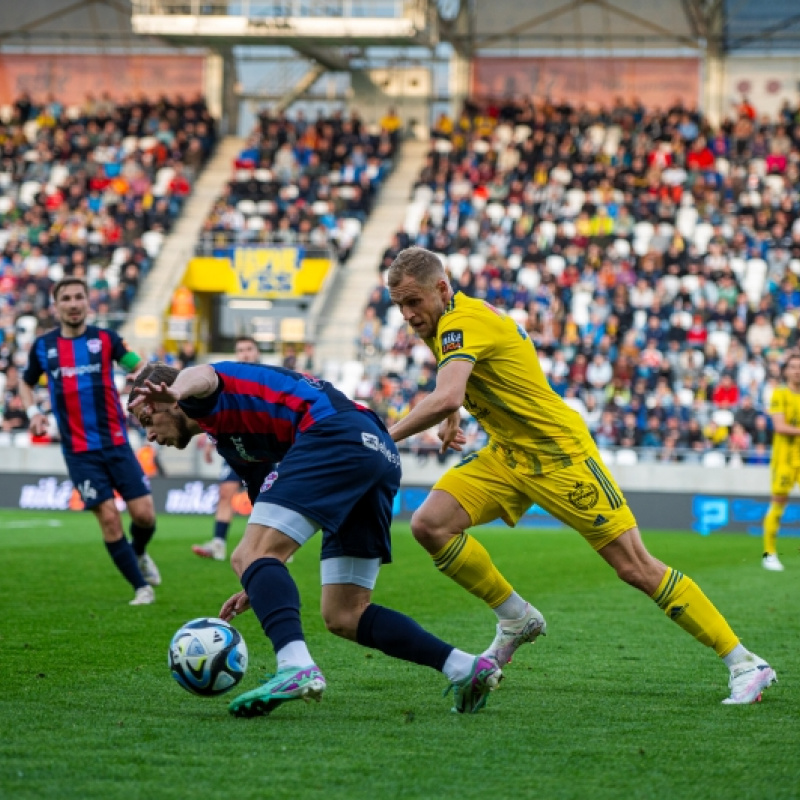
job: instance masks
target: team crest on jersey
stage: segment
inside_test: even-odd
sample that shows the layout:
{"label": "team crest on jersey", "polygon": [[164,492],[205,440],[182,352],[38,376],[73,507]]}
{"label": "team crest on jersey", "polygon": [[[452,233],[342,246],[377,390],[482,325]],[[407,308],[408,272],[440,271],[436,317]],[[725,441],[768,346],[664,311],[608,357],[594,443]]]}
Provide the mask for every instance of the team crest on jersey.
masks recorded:
{"label": "team crest on jersey", "polygon": [[268,491],[274,484],[278,477],[278,471],[271,471],[266,477],[260,488],[260,493]]}
{"label": "team crest on jersey", "polygon": [[464,345],[463,334],[463,330],[453,330],[442,333],[441,342],[441,347],[442,355],[444,355],[457,350],[462,349]]}
{"label": "team crest on jersey", "polygon": [[90,353],[96,354],[101,352],[102,348],[102,340],[95,338],[87,340],[87,346]]}
{"label": "team crest on jersey", "polygon": [[323,385],[321,381],[310,375],[303,375],[303,381],[312,388],[319,390],[323,390]]}
{"label": "team crest on jersey", "polygon": [[581,482],[577,482],[574,488],[568,495],[569,502],[576,508],[580,510],[587,510],[592,508],[597,504],[599,497],[599,490],[594,484]]}

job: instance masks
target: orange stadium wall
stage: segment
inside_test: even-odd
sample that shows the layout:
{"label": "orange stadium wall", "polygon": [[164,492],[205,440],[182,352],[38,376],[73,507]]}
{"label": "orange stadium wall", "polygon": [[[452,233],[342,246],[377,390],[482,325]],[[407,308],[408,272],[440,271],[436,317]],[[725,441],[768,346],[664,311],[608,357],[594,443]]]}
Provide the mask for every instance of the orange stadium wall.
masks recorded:
{"label": "orange stadium wall", "polygon": [[0,104],[10,104],[23,92],[28,92],[35,101],[44,99],[51,92],[61,102],[67,105],[81,105],[89,93],[97,97],[107,92],[114,101],[143,94],[153,97],[162,94],[192,96],[203,91],[204,57],[193,55],[81,55],[52,53],[31,55],[24,54],[0,55]]}
{"label": "orange stadium wall", "polygon": [[609,105],[618,97],[628,100],[635,97],[648,107],[668,107],[679,98],[689,107],[699,106],[701,63],[697,58],[598,58],[560,57],[478,57],[472,62],[471,95],[477,99],[498,99],[522,96],[530,96],[541,99],[547,97],[556,102],[567,100],[592,106]]}

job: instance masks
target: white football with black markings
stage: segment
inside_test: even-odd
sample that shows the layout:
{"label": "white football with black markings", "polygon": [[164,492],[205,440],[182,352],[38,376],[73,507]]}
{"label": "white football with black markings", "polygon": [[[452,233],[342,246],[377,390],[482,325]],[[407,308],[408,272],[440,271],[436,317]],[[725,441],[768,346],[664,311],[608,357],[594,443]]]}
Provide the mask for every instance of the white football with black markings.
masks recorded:
{"label": "white football with black markings", "polygon": [[169,648],[168,661],[171,672],[178,684],[193,694],[206,697],[220,695],[230,690],[240,682],[246,671],[248,663],[248,652],[246,644],[240,633],[225,621],[218,618],[198,618],[185,623],[174,635]]}

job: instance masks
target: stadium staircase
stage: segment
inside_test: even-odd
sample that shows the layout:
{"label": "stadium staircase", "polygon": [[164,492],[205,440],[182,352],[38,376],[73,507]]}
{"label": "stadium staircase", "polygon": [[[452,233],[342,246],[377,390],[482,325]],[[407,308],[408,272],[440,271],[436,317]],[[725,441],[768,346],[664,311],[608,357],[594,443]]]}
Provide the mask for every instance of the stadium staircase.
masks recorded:
{"label": "stadium staircase", "polygon": [[153,268],[138,293],[121,333],[131,349],[145,358],[149,357],[162,342],[162,322],[174,292],[183,276],[187,263],[192,257],[204,223],[227,182],[231,177],[234,163],[244,145],[244,140],[238,137],[228,136],[220,141],[211,159],[200,174],[172,232],[165,238]]}
{"label": "stadium staircase", "polygon": [[338,383],[344,379],[348,384],[348,365],[356,366],[358,355],[357,338],[365,306],[370,294],[377,284],[379,262],[394,233],[403,225],[407,206],[429,149],[429,142],[410,139],[402,144],[399,159],[379,195],[378,200],[362,230],[361,235],[349,260],[340,270],[330,293],[327,306],[321,317],[317,331],[315,364],[321,376]]}

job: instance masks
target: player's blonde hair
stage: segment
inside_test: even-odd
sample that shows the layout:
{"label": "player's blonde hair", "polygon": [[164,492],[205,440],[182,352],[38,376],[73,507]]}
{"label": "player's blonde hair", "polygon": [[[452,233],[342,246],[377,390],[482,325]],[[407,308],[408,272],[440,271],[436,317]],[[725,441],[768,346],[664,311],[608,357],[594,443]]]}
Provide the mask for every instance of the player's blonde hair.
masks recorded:
{"label": "player's blonde hair", "polygon": [[387,278],[388,288],[395,288],[407,276],[411,277],[415,282],[422,286],[433,286],[440,280],[447,279],[443,264],[436,254],[424,248],[414,246],[403,250],[399,253],[389,268]]}

